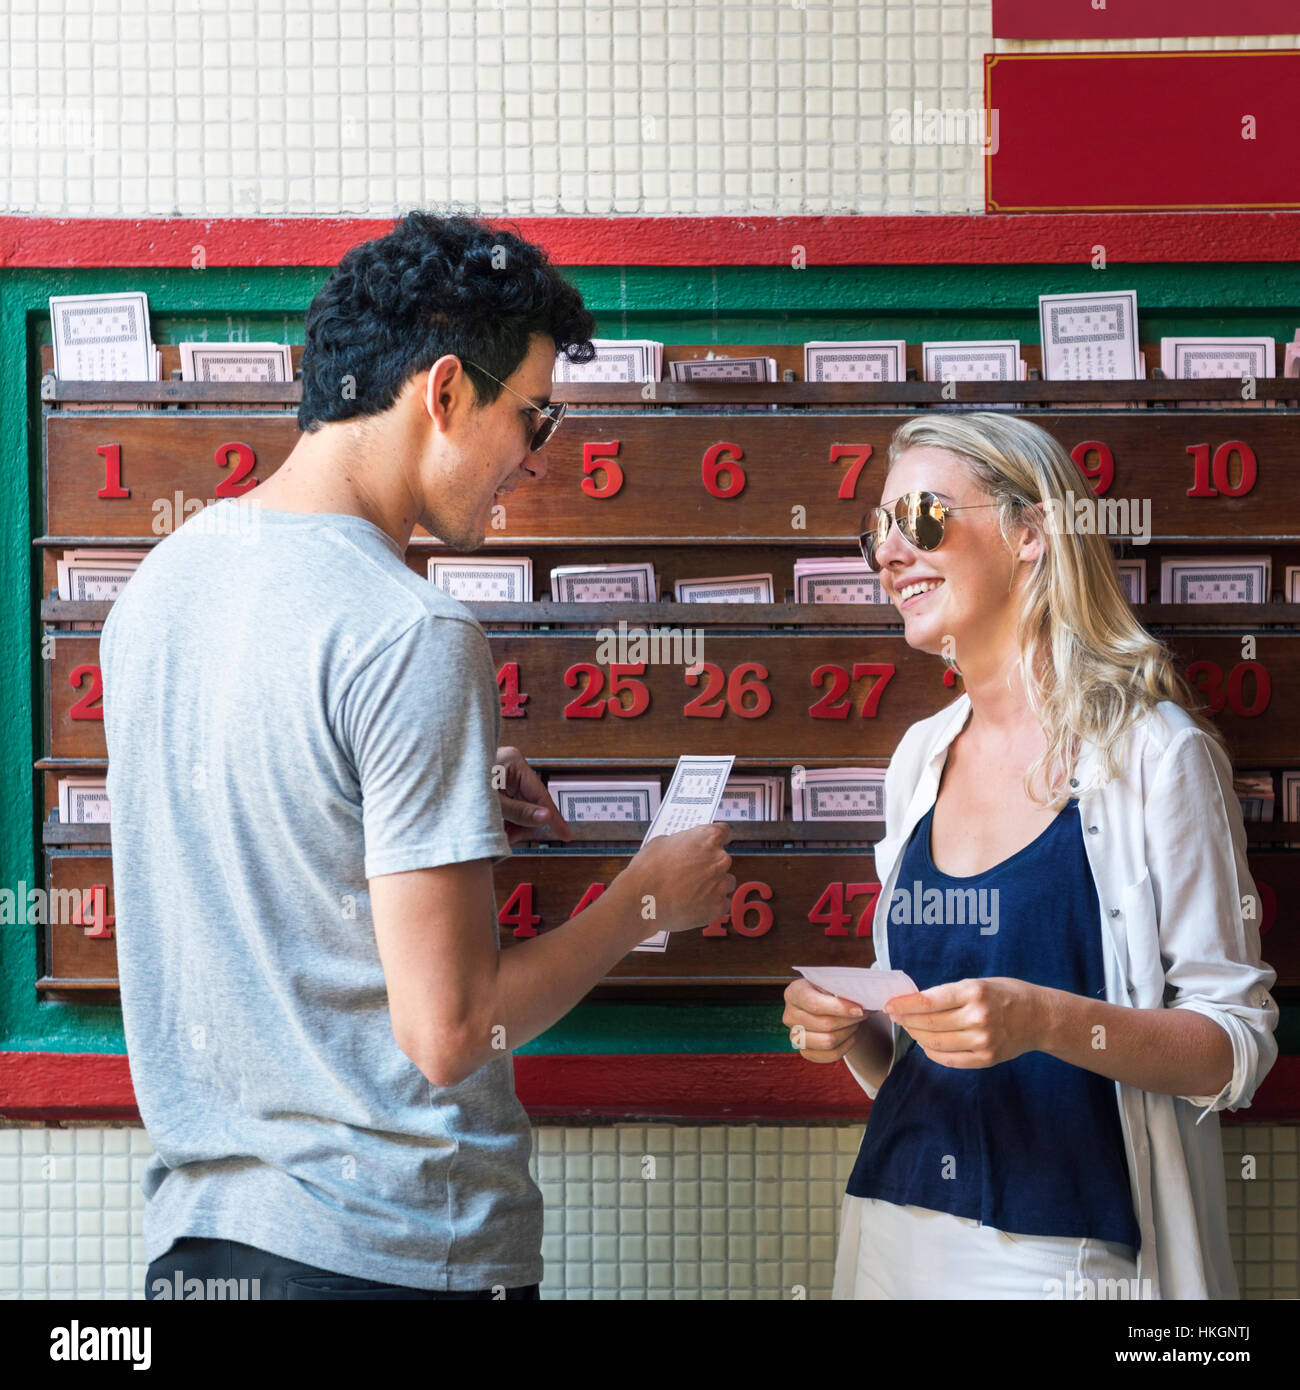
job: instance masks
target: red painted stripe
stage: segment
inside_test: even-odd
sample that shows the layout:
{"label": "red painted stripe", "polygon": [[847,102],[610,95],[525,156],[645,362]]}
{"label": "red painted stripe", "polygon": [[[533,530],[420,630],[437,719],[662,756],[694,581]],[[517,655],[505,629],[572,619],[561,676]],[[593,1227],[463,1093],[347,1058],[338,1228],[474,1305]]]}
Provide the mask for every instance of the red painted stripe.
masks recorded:
{"label": "red painted stripe", "polygon": [[[515,1081],[520,1099],[533,1117],[694,1119],[733,1122],[761,1120],[863,1119],[870,1104],[843,1066],[814,1066],[791,1054],[693,1054],[516,1056]],[[126,1055],[0,1052],[0,1118],[49,1121],[64,1119],[138,1119]],[[1220,1114],[1225,1123],[1300,1122],[1300,1056],[1283,1056],[1278,1059],[1247,1110]]]}
{"label": "red painted stripe", "polygon": [[992,33],[995,38],[1020,39],[1083,39],[1294,34],[1300,27],[1293,0],[1233,0],[1229,6],[1222,0],[1130,0],[1102,9],[1096,8],[1087,0],[992,0]]}
{"label": "red painted stripe", "polygon": [[[545,247],[557,264],[576,266],[790,266],[795,247],[804,247],[808,265],[1088,264],[1098,243],[1105,246],[1109,263],[1290,261],[1300,259],[1300,212],[1204,214],[852,216],[834,217],[624,217],[487,219]],[[207,266],[332,266],[354,244],[389,232],[393,220],[309,218],[197,219],[70,219],[0,216],[0,268],[80,268],[191,267],[201,246]]]}
{"label": "red painted stripe", "polygon": [[[990,212],[1035,212],[1222,209],[1279,209],[1300,207],[1296,177],[1294,93],[1300,88],[1300,51],[1261,51],[986,55],[987,107],[998,114],[996,151],[986,160],[986,205]],[[1243,121],[1253,119],[1252,138],[1243,138]]]}

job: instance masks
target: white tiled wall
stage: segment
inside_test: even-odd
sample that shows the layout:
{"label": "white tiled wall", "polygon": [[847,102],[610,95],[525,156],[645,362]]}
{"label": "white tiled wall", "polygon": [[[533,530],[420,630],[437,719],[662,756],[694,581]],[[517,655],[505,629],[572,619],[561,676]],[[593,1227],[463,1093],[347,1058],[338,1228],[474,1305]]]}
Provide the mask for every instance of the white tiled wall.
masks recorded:
{"label": "white tiled wall", "polygon": [[[968,111],[982,107],[982,55],[993,50],[989,0],[395,0],[227,0],[219,7],[193,0],[6,0],[0,18],[0,211],[81,216],[395,214],[410,206],[457,205],[487,215],[958,212],[983,210],[979,145],[892,144],[888,113],[914,107]],[[997,45],[1002,50],[1297,47],[1290,37]]]}
{"label": "white tiled wall", "polygon": [[[841,1199],[860,1139],[860,1126],[726,1126],[618,1125],[609,1127],[540,1127],[534,1130],[533,1171],[546,1200],[544,1299],[781,1299],[829,1297]],[[76,1124],[65,1127],[13,1126],[0,1128],[0,1298],[142,1298],[146,1269],[142,1249],[140,1177],[152,1148],[142,1127]],[[1233,1251],[1243,1298],[1294,1299],[1300,1294],[1296,1126],[1233,1126],[1223,1127]],[[1256,1177],[1242,1180],[1242,1153],[1255,1156]],[[653,1176],[647,1176],[645,1157],[654,1158]]]}

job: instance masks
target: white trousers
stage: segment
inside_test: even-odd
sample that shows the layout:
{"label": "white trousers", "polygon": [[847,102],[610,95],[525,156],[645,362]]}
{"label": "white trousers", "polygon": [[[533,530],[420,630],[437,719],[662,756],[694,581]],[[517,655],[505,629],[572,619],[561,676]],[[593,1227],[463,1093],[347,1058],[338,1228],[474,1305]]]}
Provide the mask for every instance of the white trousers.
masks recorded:
{"label": "white trousers", "polygon": [[1135,1299],[1152,1296],[1138,1290],[1136,1260],[1131,1246],[1085,1238],[1015,1235],[949,1213],[844,1195],[832,1297],[836,1299]]}

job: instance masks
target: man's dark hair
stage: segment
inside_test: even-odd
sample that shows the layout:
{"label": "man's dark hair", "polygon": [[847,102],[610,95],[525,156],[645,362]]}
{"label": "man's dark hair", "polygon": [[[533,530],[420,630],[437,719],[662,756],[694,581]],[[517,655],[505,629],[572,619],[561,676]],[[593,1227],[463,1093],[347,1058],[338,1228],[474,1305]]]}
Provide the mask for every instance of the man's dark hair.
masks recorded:
{"label": "man's dark hair", "polygon": [[597,325],[577,290],[556,271],[542,249],[509,232],[463,216],[441,216],[418,210],[407,213],[389,234],[349,249],[313,299],[306,315],[298,428],[311,433],[324,424],[388,411],[408,379],[450,352],[461,359],[480,406],[495,402],[503,388],[465,361],[469,359],[498,378],[506,381],[526,357],[532,333],[548,333],[572,363],[590,362],[596,353],[590,341]]}

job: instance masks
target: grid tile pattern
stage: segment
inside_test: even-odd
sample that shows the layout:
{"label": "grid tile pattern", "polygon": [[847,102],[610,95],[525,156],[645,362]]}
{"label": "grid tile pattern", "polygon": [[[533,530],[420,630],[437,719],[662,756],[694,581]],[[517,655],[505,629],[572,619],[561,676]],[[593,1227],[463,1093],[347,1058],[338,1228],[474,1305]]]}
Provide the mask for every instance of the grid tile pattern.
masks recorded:
{"label": "grid tile pattern", "polygon": [[[973,114],[982,108],[982,54],[993,50],[988,0],[466,0],[367,5],[366,0],[231,0],[219,9],[184,0],[162,8],[137,0],[8,0],[0,15],[0,212],[78,216],[396,215],[414,205],[512,215],[960,213],[983,210],[981,135],[967,125],[959,144],[906,143],[896,115],[921,108]],[[1297,47],[1300,37],[1001,43],[1000,50]]]}
{"label": "grid tile pattern", "polygon": [[[544,1299],[825,1299],[830,1293],[841,1200],[860,1140],[860,1126],[692,1126],[623,1124],[605,1127],[535,1127],[532,1168],[546,1201]],[[0,1126],[0,1299],[142,1298],[147,1267],[143,1257],[141,1177],[152,1148],[143,1127],[75,1123],[64,1127]],[[1300,1126],[1235,1125],[1223,1127],[1232,1248],[1244,1299],[1295,1299],[1300,1289],[1297,1164]]]}

